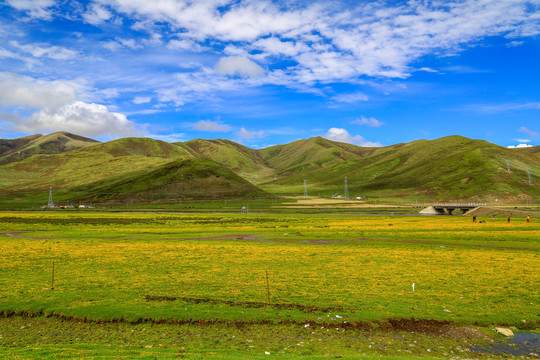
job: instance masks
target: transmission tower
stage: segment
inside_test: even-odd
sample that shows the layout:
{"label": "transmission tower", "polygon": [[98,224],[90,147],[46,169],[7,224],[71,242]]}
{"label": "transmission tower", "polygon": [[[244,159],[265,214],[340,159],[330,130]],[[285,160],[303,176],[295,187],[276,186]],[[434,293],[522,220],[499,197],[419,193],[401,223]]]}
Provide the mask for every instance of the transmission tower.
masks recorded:
{"label": "transmission tower", "polygon": [[345,200],[349,200],[348,185],[347,181],[347,177],[345,177],[344,188],[344,198]]}
{"label": "transmission tower", "polygon": [[527,169],[528,177],[528,184],[532,184],[531,175],[530,168]]}
{"label": "transmission tower", "polygon": [[307,200],[308,199],[307,186],[307,181],[308,180],[304,179],[304,200]]}
{"label": "transmission tower", "polygon": [[49,193],[48,204],[47,206],[50,207],[54,207],[54,204],[52,198],[52,187],[51,185]]}
{"label": "transmission tower", "polygon": [[506,160],[507,168],[507,172],[511,173],[509,172],[511,172],[510,167],[510,162],[511,162],[510,160]]}

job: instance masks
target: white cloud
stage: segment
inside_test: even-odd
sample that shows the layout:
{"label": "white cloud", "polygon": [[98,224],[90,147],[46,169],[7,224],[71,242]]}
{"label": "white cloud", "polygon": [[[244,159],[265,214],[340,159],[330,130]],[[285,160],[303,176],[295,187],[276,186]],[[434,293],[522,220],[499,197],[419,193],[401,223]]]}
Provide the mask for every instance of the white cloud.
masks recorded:
{"label": "white cloud", "polygon": [[353,93],[349,93],[339,94],[333,97],[332,100],[336,102],[345,103],[351,103],[364,102],[369,100],[368,96],[361,92],[355,92]]}
{"label": "white cloud", "polygon": [[253,47],[261,50],[267,55],[282,55],[290,57],[293,57],[297,55],[302,52],[308,51],[309,47],[301,42],[287,41],[283,41],[275,37],[271,37],[267,38],[260,39],[253,43]]}
{"label": "white cloud", "polygon": [[[72,44],[84,44],[85,40],[99,41],[112,33],[118,37],[100,45],[111,50],[138,50],[145,46],[165,43],[168,49],[159,49],[151,56],[139,52],[129,61],[124,57],[107,56],[108,69],[103,68],[88,76],[101,76],[102,83],[114,78],[125,87],[139,85],[141,76],[123,70],[119,60],[132,65],[131,70],[138,70],[148,65],[149,74],[164,56],[178,50],[175,64],[168,64],[152,74],[161,79],[146,78],[145,90],[157,91],[159,101],[172,102],[177,106],[205,97],[218,97],[220,92],[269,84],[289,87],[300,92],[322,93],[318,86],[340,82],[356,84],[367,77],[382,78],[405,78],[415,71],[436,71],[420,65],[425,55],[436,56],[454,55],[470,46],[481,44],[483,39],[492,36],[506,36],[509,42],[523,40],[517,36],[532,36],[540,34],[540,3],[536,0],[515,0],[403,1],[399,2],[373,1],[364,2],[332,1],[210,0],[92,0],[84,11],[76,2],[61,2],[63,10],[77,9],[72,13],[61,13],[53,0],[6,0],[6,4],[41,17],[59,16],[73,20],[78,18],[90,24],[111,23],[105,35],[88,34]],[[59,46],[33,44],[18,48],[34,56],[65,60],[80,58],[80,54]],[[355,103],[369,100],[366,94],[358,92],[329,98],[336,103]],[[174,66],[181,68],[184,61],[205,64],[165,79]],[[111,27],[121,18],[128,20],[122,30]],[[480,71],[460,66],[447,71]],[[3,52],[4,57],[15,58],[11,48]],[[212,72],[207,69],[217,57],[221,57]],[[103,73],[117,69],[125,77]],[[186,59],[184,51],[206,54],[192,54]],[[139,31],[151,36],[142,40]],[[226,80],[215,74],[233,76]],[[493,108],[484,111],[500,111]],[[57,70],[46,69],[54,74]]]}
{"label": "white cloud", "polygon": [[70,60],[75,59],[79,56],[79,52],[62,47],[56,46],[47,46],[43,47],[35,44],[29,45],[22,45],[15,41],[10,41],[11,45],[38,58],[43,57],[47,57],[56,60]]}
{"label": "white cloud", "polygon": [[85,21],[90,24],[94,25],[98,25],[111,19],[113,15],[110,11],[100,4],[92,3],[87,10],[82,16]]}
{"label": "white cloud", "polygon": [[148,136],[154,139],[160,140],[171,143],[177,142],[181,142],[186,141],[186,134],[182,133],[178,133],[174,134],[169,134],[165,135],[161,134],[149,134]]}
{"label": "white cloud", "polygon": [[52,13],[49,8],[55,5],[55,0],[6,0],[6,3],[16,9],[22,11],[27,11],[30,17],[43,19],[48,20],[52,18]]}
{"label": "white cloud", "polygon": [[151,102],[152,98],[150,97],[137,96],[133,99],[133,103],[138,104],[143,104]]}
{"label": "white cloud", "polygon": [[378,142],[374,142],[366,141],[362,136],[358,135],[352,136],[346,129],[340,128],[330,128],[327,133],[322,136],[330,140],[340,142],[349,143],[365,147],[379,147],[384,146]]}
{"label": "white cloud", "polygon": [[14,127],[15,130],[28,133],[36,133],[46,131],[66,131],[92,137],[101,136],[106,134],[115,137],[136,136],[137,132],[133,123],[126,118],[123,114],[109,111],[106,106],[92,103],[86,103],[79,101],[64,105],[56,109],[45,108],[40,111],[33,114],[28,118],[20,120]]}
{"label": "white cloud", "polygon": [[16,107],[43,108],[47,107],[52,108],[56,108],[64,104],[72,102],[77,99],[77,90],[81,85],[74,81],[45,81],[7,72],[0,72],[0,106],[9,107],[7,108]]}
{"label": "white cloud", "polygon": [[200,131],[219,132],[227,132],[231,130],[231,126],[222,123],[209,120],[201,120],[194,124],[193,128]]}
{"label": "white cloud", "polygon": [[173,50],[184,50],[194,52],[200,52],[208,50],[209,49],[203,46],[202,46],[193,40],[189,39],[183,39],[179,40],[173,39],[174,40],[170,40],[166,47]]}
{"label": "white cloud", "polygon": [[[475,45],[483,38],[493,36],[505,36],[509,39],[540,34],[539,5],[538,0],[463,0],[459,1],[355,2],[340,1],[327,3],[299,1],[288,2],[265,0],[208,0],[202,1],[180,0],[94,0],[83,15],[85,21],[95,24],[111,19],[114,13],[127,17],[134,22],[134,28],[155,33],[157,28],[163,28],[165,33],[182,34],[181,39],[169,41],[169,48],[201,52],[210,42],[214,49],[223,49],[222,53],[241,57],[248,66],[244,69],[237,58],[236,64],[223,64],[222,73],[250,76],[263,74],[262,68],[251,61],[265,59],[270,63],[277,58],[290,60],[292,65],[281,74],[288,76],[290,84],[337,81],[355,81],[361,76],[404,78],[412,72],[411,64],[426,55],[451,55],[462,51],[470,44]],[[13,7],[50,17],[49,9],[56,3],[52,0],[5,0]],[[141,45],[130,40],[119,40],[106,46],[112,48],[119,45],[134,49]],[[229,53],[232,48],[241,49],[244,53]],[[435,71],[424,67],[420,71]],[[518,44],[517,39],[509,44]]]}
{"label": "white cloud", "polygon": [[524,41],[511,41],[505,45],[508,47],[517,47],[522,45],[523,43],[524,45]]}
{"label": "white cloud", "polygon": [[432,73],[439,73],[438,71],[432,68],[426,67],[422,67],[418,69],[415,71],[420,71]]}
{"label": "white cloud", "polygon": [[236,135],[242,139],[247,140],[251,140],[257,138],[261,138],[265,136],[265,132],[261,130],[262,131],[249,131],[242,127],[241,129]]}
{"label": "white cloud", "polygon": [[363,116],[359,119],[357,119],[351,122],[354,124],[365,125],[372,127],[379,127],[383,125],[384,123],[372,117],[373,118],[367,118]]}
{"label": "white cloud", "polygon": [[515,145],[511,145],[506,148],[523,148],[532,147],[534,146],[530,144],[520,143],[520,144],[513,146]]}
{"label": "white cloud", "polygon": [[525,133],[531,137],[533,138],[537,138],[539,134],[538,133],[538,132],[530,130],[528,128],[521,126],[523,127],[520,127],[519,131]]}
{"label": "white cloud", "polygon": [[76,81],[45,81],[11,73],[1,72],[0,77],[0,110],[4,110],[0,117],[12,124],[11,129],[28,133],[36,133],[46,131],[67,131],[86,136],[97,136],[107,134],[113,136],[129,136],[137,134],[135,125],[122,114],[109,111],[106,106],[97,104],[80,101],[78,91],[85,87]]}
{"label": "white cloud", "polygon": [[220,58],[216,66],[216,72],[221,75],[225,75],[234,76],[236,75],[241,76],[254,77],[262,75],[264,71],[259,65],[249,59],[245,57],[237,56],[228,57]]}

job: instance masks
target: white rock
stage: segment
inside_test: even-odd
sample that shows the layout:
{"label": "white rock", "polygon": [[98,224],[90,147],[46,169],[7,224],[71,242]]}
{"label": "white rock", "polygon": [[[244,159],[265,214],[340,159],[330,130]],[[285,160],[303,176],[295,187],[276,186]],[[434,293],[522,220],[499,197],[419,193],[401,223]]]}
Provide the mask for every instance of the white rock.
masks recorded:
{"label": "white rock", "polygon": [[496,327],[495,330],[496,332],[508,337],[514,336],[514,334],[512,330],[505,328]]}

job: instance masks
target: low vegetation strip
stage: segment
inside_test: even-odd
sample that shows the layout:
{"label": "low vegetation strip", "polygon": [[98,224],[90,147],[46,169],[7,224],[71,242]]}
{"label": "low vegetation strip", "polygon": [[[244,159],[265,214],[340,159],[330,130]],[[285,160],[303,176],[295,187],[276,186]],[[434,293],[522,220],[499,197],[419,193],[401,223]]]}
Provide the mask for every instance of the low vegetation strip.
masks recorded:
{"label": "low vegetation strip", "polygon": [[184,302],[197,304],[201,303],[220,304],[225,304],[231,306],[237,306],[249,308],[261,308],[268,307],[278,309],[297,309],[307,313],[322,312],[351,311],[350,312],[354,313],[355,309],[345,309],[341,307],[321,307],[298,304],[282,303],[274,304],[276,303],[252,302],[238,302],[229,300],[225,300],[204,298],[205,299],[197,298],[193,298],[179,297],[181,298],[166,296],[156,296],[146,295],[145,299],[148,301],[165,301],[169,302],[178,300]]}
{"label": "low vegetation strip", "polygon": [[473,358],[506,359],[498,356],[471,353],[469,346],[490,344],[493,340],[482,331],[472,327],[443,325],[447,331],[431,333],[393,329],[373,328],[369,329],[315,326],[304,326],[310,324],[252,324],[244,326],[218,323],[200,325],[194,324],[111,323],[77,322],[48,317],[16,317],[0,318],[0,356],[5,359],[81,358],[150,359],[162,358],[213,359],[263,359],[271,357],[286,359],[323,359],[332,358],[355,359],[444,359]]}
{"label": "low vegetation strip", "polygon": [[329,328],[347,330],[354,330],[379,331],[391,333],[401,331],[460,338],[465,337],[485,337],[473,327],[447,321],[431,319],[411,319],[397,318],[352,322],[342,321],[340,316],[333,321],[303,321],[285,320],[278,322],[274,322],[270,319],[251,321],[225,321],[221,319],[205,320],[198,319],[176,320],[145,318],[140,318],[136,320],[116,319],[90,319],[56,313],[38,312],[29,312],[1,311],[0,318],[4,319],[17,318],[31,319],[36,318],[52,318],[67,322],[101,324],[155,324],[208,326],[219,324],[239,328],[256,325],[285,325],[289,326]]}

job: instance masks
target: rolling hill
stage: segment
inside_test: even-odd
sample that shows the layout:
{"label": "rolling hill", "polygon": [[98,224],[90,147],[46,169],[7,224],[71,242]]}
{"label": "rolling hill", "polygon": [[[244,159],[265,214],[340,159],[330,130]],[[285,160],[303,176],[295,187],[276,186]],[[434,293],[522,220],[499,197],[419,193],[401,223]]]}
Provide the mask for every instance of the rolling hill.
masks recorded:
{"label": "rolling hill", "polygon": [[[94,145],[81,147],[55,154],[43,154],[48,150],[41,148],[42,153],[0,165],[0,197],[6,199],[34,199],[43,198],[50,185],[54,187],[57,198],[63,200],[91,200],[108,202],[130,198],[140,202],[169,201],[176,199],[203,199],[260,197],[302,195],[304,180],[308,180],[308,194],[326,196],[343,192],[346,176],[350,196],[375,197],[430,201],[479,201],[540,199],[540,158],[538,148],[509,149],[481,140],[473,140],[456,135],[434,140],[421,140],[379,148],[366,148],[316,137],[258,150],[252,149],[228,140],[205,140],[199,139],[173,144],[148,138],[126,138],[105,143],[82,141]],[[16,140],[20,149],[43,138],[37,135]],[[510,172],[506,167],[510,160]],[[528,181],[530,172],[532,184]]]}
{"label": "rolling hill", "polygon": [[209,159],[195,158],[188,148],[148,138],[125,138],[89,147],[53,155],[35,155],[26,159],[0,166],[0,198],[20,200],[26,199],[33,200],[42,199],[51,185],[54,189],[56,201],[107,201],[120,200],[128,198],[146,202],[162,200],[228,197],[272,197],[223,166]]}
{"label": "rolling hill", "polygon": [[65,132],[57,132],[49,135],[34,135],[16,139],[0,139],[0,164],[4,164],[25,159],[36,154],[57,154],[76,149],[98,144],[98,141]]}
{"label": "rolling hill", "polygon": [[[528,185],[526,168],[531,168],[533,183],[538,182],[540,173],[540,163],[535,155],[513,149],[508,149],[480,140],[473,140],[458,136],[453,136],[430,141],[420,140],[398,146],[381,148],[358,160],[348,161],[329,167],[324,167],[306,174],[300,174],[284,177],[265,185],[276,187],[297,184],[297,192],[303,179],[307,179],[313,190],[319,192],[331,190],[343,193],[344,176],[348,177],[349,193],[361,196],[383,196],[448,200],[471,200],[475,201],[522,197],[539,198],[540,188],[536,185]],[[506,171],[506,160],[511,160],[511,172]]]}

